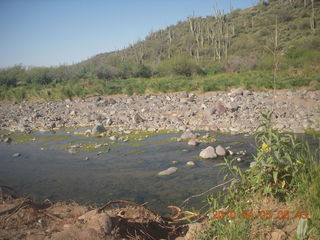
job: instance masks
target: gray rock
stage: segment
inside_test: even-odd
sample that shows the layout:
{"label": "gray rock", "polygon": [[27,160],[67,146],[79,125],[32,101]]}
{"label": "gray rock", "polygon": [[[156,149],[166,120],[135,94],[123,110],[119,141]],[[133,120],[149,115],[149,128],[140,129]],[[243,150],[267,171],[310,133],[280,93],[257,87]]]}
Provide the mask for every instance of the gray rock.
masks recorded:
{"label": "gray rock", "polygon": [[233,90],[232,90],[230,94],[231,97],[240,96],[238,95],[243,95],[243,89],[242,88],[238,88]]}
{"label": "gray rock", "polygon": [[167,169],[158,173],[159,176],[166,176],[174,174],[178,169],[177,167],[171,167]]}
{"label": "gray rock", "polygon": [[144,119],[137,113],[136,113],[133,118],[134,122],[137,124],[144,122]]}
{"label": "gray rock", "polygon": [[211,146],[210,146],[206,148],[201,151],[199,155],[200,157],[206,159],[210,159],[217,158],[217,155],[214,148]]}
{"label": "gray rock", "polygon": [[108,118],[106,121],[106,124],[110,126],[110,124],[111,126],[113,122],[112,119]]}
{"label": "gray rock", "polygon": [[226,152],[224,148],[222,146],[218,145],[215,150],[216,154],[219,156],[226,156]]}
{"label": "gray rock", "polygon": [[243,96],[247,97],[248,96],[253,95],[253,94],[251,90],[244,90],[243,92]]}
{"label": "gray rock", "polygon": [[217,104],[216,102],[215,108],[217,113],[220,114],[226,113],[227,111],[223,104],[219,102]]}
{"label": "gray rock", "polygon": [[188,141],[188,145],[193,146],[198,146],[200,143],[200,141],[196,139],[191,139]]}
{"label": "gray rock", "polygon": [[216,109],[212,107],[204,109],[203,114],[205,117],[209,117],[213,115],[216,111]]}
{"label": "gray rock", "polygon": [[77,150],[76,152],[76,148],[70,148],[69,150],[68,148],[68,153],[72,154],[76,154]]}
{"label": "gray rock", "polygon": [[21,154],[19,153],[15,153],[11,156],[16,158],[21,156]]}
{"label": "gray rock", "polygon": [[116,104],[117,102],[115,99],[111,98],[108,100],[108,102],[111,106],[112,105]]}
{"label": "gray rock", "polygon": [[91,131],[91,132],[93,135],[98,134],[99,134],[105,131],[105,129],[103,125],[101,124],[99,124],[95,126]]}
{"label": "gray rock", "polygon": [[191,139],[195,139],[197,137],[196,134],[195,134],[189,129],[187,129],[181,136],[180,138],[183,140]]}

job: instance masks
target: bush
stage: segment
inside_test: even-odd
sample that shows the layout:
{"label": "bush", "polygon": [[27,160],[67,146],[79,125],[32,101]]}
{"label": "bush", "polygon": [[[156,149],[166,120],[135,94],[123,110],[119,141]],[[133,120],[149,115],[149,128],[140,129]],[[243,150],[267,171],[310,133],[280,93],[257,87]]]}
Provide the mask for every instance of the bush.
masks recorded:
{"label": "bush", "polygon": [[139,65],[134,75],[136,76],[134,77],[150,78],[152,76],[152,72],[151,68],[147,66],[142,64],[143,65]]}
{"label": "bush", "polygon": [[167,75],[169,74],[174,75],[180,75],[188,77],[190,77],[194,74],[197,74],[201,72],[201,70],[197,63],[192,59],[188,57],[183,56],[179,56],[167,60],[162,63],[159,68],[159,70],[160,74]]}
{"label": "bush", "polygon": [[255,54],[252,53],[247,55],[241,56],[235,56],[231,57],[225,62],[224,67],[227,72],[235,72],[251,70],[255,69],[258,63],[258,62],[257,58]]}

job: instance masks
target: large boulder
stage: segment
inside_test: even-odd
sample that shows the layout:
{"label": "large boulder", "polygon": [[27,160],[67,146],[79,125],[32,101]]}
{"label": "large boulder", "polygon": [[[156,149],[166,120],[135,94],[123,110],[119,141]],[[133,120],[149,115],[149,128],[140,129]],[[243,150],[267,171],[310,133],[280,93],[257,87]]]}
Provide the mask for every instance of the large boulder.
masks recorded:
{"label": "large boulder", "polygon": [[199,156],[202,158],[207,159],[212,159],[217,158],[217,155],[214,148],[211,146],[210,146],[206,148],[201,151]]}

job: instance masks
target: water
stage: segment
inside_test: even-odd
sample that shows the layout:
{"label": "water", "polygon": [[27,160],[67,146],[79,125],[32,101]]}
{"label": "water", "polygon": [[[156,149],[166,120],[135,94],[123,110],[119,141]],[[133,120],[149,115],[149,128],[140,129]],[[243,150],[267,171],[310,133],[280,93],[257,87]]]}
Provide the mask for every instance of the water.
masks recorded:
{"label": "water", "polygon": [[[172,141],[172,138],[181,134],[163,134],[147,138],[139,142],[123,142],[108,146],[104,146],[89,152],[79,152],[75,154],[69,154],[66,149],[66,145],[75,144],[110,143],[106,138],[94,138],[80,137],[61,132],[55,134],[49,133],[45,134],[37,133],[33,136],[38,140],[19,144],[10,144],[0,143],[0,185],[10,186],[21,195],[31,197],[38,201],[42,201],[47,198],[54,201],[75,201],[82,204],[100,205],[108,201],[122,199],[136,202],[141,204],[147,202],[148,207],[161,214],[168,213],[167,205],[180,205],[184,200],[192,195],[203,192],[216,185],[223,182],[224,173],[220,172],[221,167],[215,165],[223,162],[223,158],[211,160],[203,160],[198,157],[201,150],[207,146],[220,144],[225,147],[230,146],[233,153],[244,149],[248,153],[238,165],[244,168],[248,167],[255,149],[253,138],[242,135],[235,136],[224,134],[216,134],[217,141],[213,144],[202,144],[197,147],[192,147],[183,142]],[[156,173],[173,166],[177,167],[178,171],[171,176],[159,177]],[[194,207],[198,208],[206,204],[205,196],[189,202],[188,208]],[[192,167],[184,165],[189,161],[194,161],[196,165]],[[17,152],[21,153],[21,157],[15,158],[11,156]],[[179,161],[174,165],[172,161]],[[98,151],[103,152],[97,156]],[[105,151],[110,148],[110,152]],[[89,160],[84,159],[89,156]]]}

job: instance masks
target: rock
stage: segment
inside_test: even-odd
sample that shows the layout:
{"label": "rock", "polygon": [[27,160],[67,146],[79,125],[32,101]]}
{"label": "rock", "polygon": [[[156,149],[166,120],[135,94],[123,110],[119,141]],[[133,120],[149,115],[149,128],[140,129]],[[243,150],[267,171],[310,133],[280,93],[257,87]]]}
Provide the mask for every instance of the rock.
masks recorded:
{"label": "rock", "polygon": [[9,137],[7,138],[6,138],[2,141],[5,143],[6,143],[10,144],[12,141],[13,140]]}
{"label": "rock", "polygon": [[101,124],[97,124],[91,131],[91,132],[93,135],[98,134],[99,134],[105,131],[105,129],[103,125]]}
{"label": "rock", "polygon": [[166,176],[174,174],[178,169],[177,167],[171,167],[167,169],[158,173],[159,176]]}
{"label": "rock", "polygon": [[195,166],[195,163],[193,161],[189,161],[185,164],[188,166]]}
{"label": "rock", "polygon": [[250,163],[250,168],[252,168],[256,166],[257,162],[255,161],[251,162]]}
{"label": "rock", "polygon": [[21,154],[19,153],[15,153],[11,156],[16,158],[21,156]]}
{"label": "rock", "polygon": [[137,124],[144,122],[144,119],[137,113],[136,113],[133,118],[134,122]]}
{"label": "rock", "polygon": [[188,98],[189,96],[190,95],[186,92],[182,92],[184,93],[181,93],[181,98]]}
{"label": "rock", "polygon": [[200,152],[199,156],[202,158],[206,159],[210,159],[217,158],[217,155],[214,148],[211,146],[210,146],[206,148]]}
{"label": "rock", "polygon": [[226,113],[227,110],[226,109],[222,103],[218,102],[217,104],[216,102],[215,108],[217,113],[220,114]]}
{"label": "rock", "polygon": [[239,96],[239,95],[243,95],[243,89],[242,88],[238,88],[233,90],[232,90],[229,95],[232,97]]}
{"label": "rock", "polygon": [[196,139],[191,139],[188,141],[188,145],[193,146],[198,146],[200,143],[200,141]]}
{"label": "rock", "polygon": [[219,156],[226,156],[226,152],[224,148],[220,145],[218,145],[215,150],[216,154]]}
{"label": "rock", "polygon": [[180,98],[179,102],[183,104],[187,104],[189,102],[189,98]]}
{"label": "rock", "polygon": [[117,139],[118,138],[114,135],[109,138],[111,141],[116,141]]}
{"label": "rock", "polygon": [[112,105],[116,104],[117,102],[115,99],[111,98],[108,100],[108,102],[111,106]]}
{"label": "rock", "polygon": [[108,118],[106,121],[106,124],[110,126],[110,124],[111,126],[113,122],[112,119]]}
{"label": "rock", "polygon": [[240,108],[238,104],[234,102],[228,104],[228,108],[229,108],[231,112],[235,112]]}
{"label": "rock", "polygon": [[204,109],[203,114],[205,117],[209,117],[213,115],[216,111],[216,109],[212,107]]}
{"label": "rock", "polygon": [[236,160],[239,162],[243,161],[242,160],[239,156]]}
{"label": "rock", "polygon": [[86,158],[84,160],[88,161],[89,159],[89,157],[85,157]]}
{"label": "rock", "polygon": [[228,155],[233,156],[234,155],[233,151],[229,150],[228,149],[228,153],[227,151]]}
{"label": "rock", "polygon": [[100,232],[102,229],[104,234],[110,234],[112,230],[112,221],[111,217],[107,214],[102,212],[103,213],[98,213],[98,211],[96,210],[92,210],[77,218],[82,221],[89,227],[99,232]]}
{"label": "rock", "polygon": [[275,231],[271,233],[271,240],[283,240],[287,239],[286,236],[285,232],[281,231],[283,230],[277,229]]}
{"label": "rock", "polygon": [[92,130],[88,129],[83,133],[87,136],[90,136],[91,135],[91,131]]}
{"label": "rock", "polygon": [[187,129],[181,136],[180,138],[183,140],[191,139],[195,139],[197,137],[196,134],[195,134],[189,129]]}
{"label": "rock", "polygon": [[68,153],[72,154],[76,154],[77,150],[76,152],[76,148],[70,148],[69,150],[68,148]]}
{"label": "rock", "polygon": [[187,234],[186,234],[184,239],[187,240],[191,240],[198,239],[197,237],[200,232],[202,231],[205,226],[203,223],[191,223],[193,224],[188,224],[189,229],[188,230]]}
{"label": "rock", "polygon": [[251,90],[244,90],[243,92],[243,96],[247,97],[248,96],[253,95],[253,94]]}

